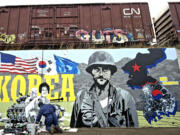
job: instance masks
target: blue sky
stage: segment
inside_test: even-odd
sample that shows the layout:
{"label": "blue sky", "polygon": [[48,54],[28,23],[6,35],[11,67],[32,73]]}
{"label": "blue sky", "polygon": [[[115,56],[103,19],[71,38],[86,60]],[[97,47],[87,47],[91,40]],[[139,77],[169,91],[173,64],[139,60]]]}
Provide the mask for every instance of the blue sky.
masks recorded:
{"label": "blue sky", "polygon": [[[47,50],[43,52],[44,56],[44,59],[49,60],[54,60],[54,54],[58,56],[64,57],[72,60],[78,63],[87,63],[88,61],[89,56],[94,52],[97,51],[106,51],[112,55],[115,61],[116,62],[120,60],[124,57],[135,58],[136,54],[139,52],[144,53],[148,53],[148,50],[146,49],[136,48],[132,49],[128,48],[130,49],[81,49],[63,50]],[[1,51],[3,52],[14,55],[18,57],[20,57],[24,59],[30,59],[28,58],[38,57],[42,58],[42,51],[40,50],[32,50],[34,51],[28,50],[23,50],[19,51]],[[176,51],[174,48],[167,48],[165,52],[166,52],[167,58],[173,60],[177,58]]]}

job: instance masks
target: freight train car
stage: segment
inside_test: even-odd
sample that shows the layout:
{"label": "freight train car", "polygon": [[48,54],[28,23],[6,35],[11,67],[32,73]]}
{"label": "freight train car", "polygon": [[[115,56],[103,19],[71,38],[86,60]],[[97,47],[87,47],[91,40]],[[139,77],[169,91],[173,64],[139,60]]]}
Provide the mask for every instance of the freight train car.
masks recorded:
{"label": "freight train car", "polygon": [[154,22],[155,30],[156,35],[157,39],[159,45],[164,46],[175,45],[179,43],[180,39],[180,6],[180,2],[168,2],[169,6],[167,8],[160,16],[156,18]]}
{"label": "freight train car", "polygon": [[102,3],[98,4],[89,4],[55,5],[46,5],[24,6],[18,6],[0,7],[0,43],[1,49],[7,48],[10,46],[19,47],[19,49],[23,49],[25,47],[34,47],[41,48],[42,46],[51,47],[60,47],[64,44],[66,46],[70,45],[89,44],[89,45],[96,44],[102,45],[103,44],[109,45],[110,44],[123,44],[141,42],[146,44],[151,41],[153,37],[153,33],[151,20],[148,3],[120,3],[106,4]]}

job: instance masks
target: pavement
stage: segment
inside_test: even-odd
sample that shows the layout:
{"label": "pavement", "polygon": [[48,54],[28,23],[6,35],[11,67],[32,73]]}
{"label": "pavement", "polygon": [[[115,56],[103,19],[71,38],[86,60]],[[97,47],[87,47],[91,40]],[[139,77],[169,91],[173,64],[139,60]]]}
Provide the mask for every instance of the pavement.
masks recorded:
{"label": "pavement", "polygon": [[[62,133],[63,134],[58,133],[52,135],[180,135],[180,127],[176,127],[174,128],[79,128],[77,132],[72,132],[75,130],[68,131],[64,131],[66,132]],[[51,134],[46,132],[42,132],[37,135],[51,135]],[[0,127],[0,135],[4,135],[2,133],[2,127]]]}
{"label": "pavement", "polygon": [[[63,135],[180,135],[180,128],[79,128],[77,132],[76,133],[68,132],[64,132]],[[51,135],[48,133],[40,133],[40,135]],[[61,135],[59,134],[53,134],[56,135]]]}

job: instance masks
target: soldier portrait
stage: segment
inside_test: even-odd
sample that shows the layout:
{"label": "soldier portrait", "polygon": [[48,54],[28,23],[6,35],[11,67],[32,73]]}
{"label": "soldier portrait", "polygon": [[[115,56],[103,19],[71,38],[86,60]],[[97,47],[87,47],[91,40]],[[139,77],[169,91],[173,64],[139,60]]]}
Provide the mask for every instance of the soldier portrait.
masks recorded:
{"label": "soldier portrait", "polygon": [[76,100],[74,104],[71,119],[70,126],[73,127],[138,127],[138,121],[135,103],[135,101],[132,96],[129,92],[123,89],[116,87],[113,86],[110,82],[111,76],[112,76],[117,72],[117,68],[114,61],[113,57],[108,53],[103,51],[97,51],[92,54],[89,58],[88,65],[86,69],[86,73],[87,72],[92,76],[93,80],[93,84],[90,88],[83,90],[79,91],[77,94]]}

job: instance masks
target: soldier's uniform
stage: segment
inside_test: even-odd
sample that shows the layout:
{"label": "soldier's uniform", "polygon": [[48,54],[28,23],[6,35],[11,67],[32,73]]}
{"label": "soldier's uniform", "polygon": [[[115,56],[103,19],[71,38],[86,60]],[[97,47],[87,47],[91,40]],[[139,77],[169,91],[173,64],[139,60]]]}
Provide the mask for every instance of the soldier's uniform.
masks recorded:
{"label": "soldier's uniform", "polygon": [[[70,126],[73,127],[138,127],[138,121],[136,109],[135,104],[135,102],[132,96],[126,91],[120,88],[116,88],[109,84],[108,88],[110,89],[106,90],[101,90],[101,98],[97,95],[99,95],[95,85],[94,83],[88,90],[88,88],[77,93],[77,97],[75,101],[71,118]],[[95,52],[89,59],[88,66],[86,69],[87,72],[91,73],[92,69],[96,66],[104,66],[108,67],[111,71],[112,74],[116,72],[117,70],[116,66],[112,57],[112,56],[105,52],[100,51],[102,52]]]}

